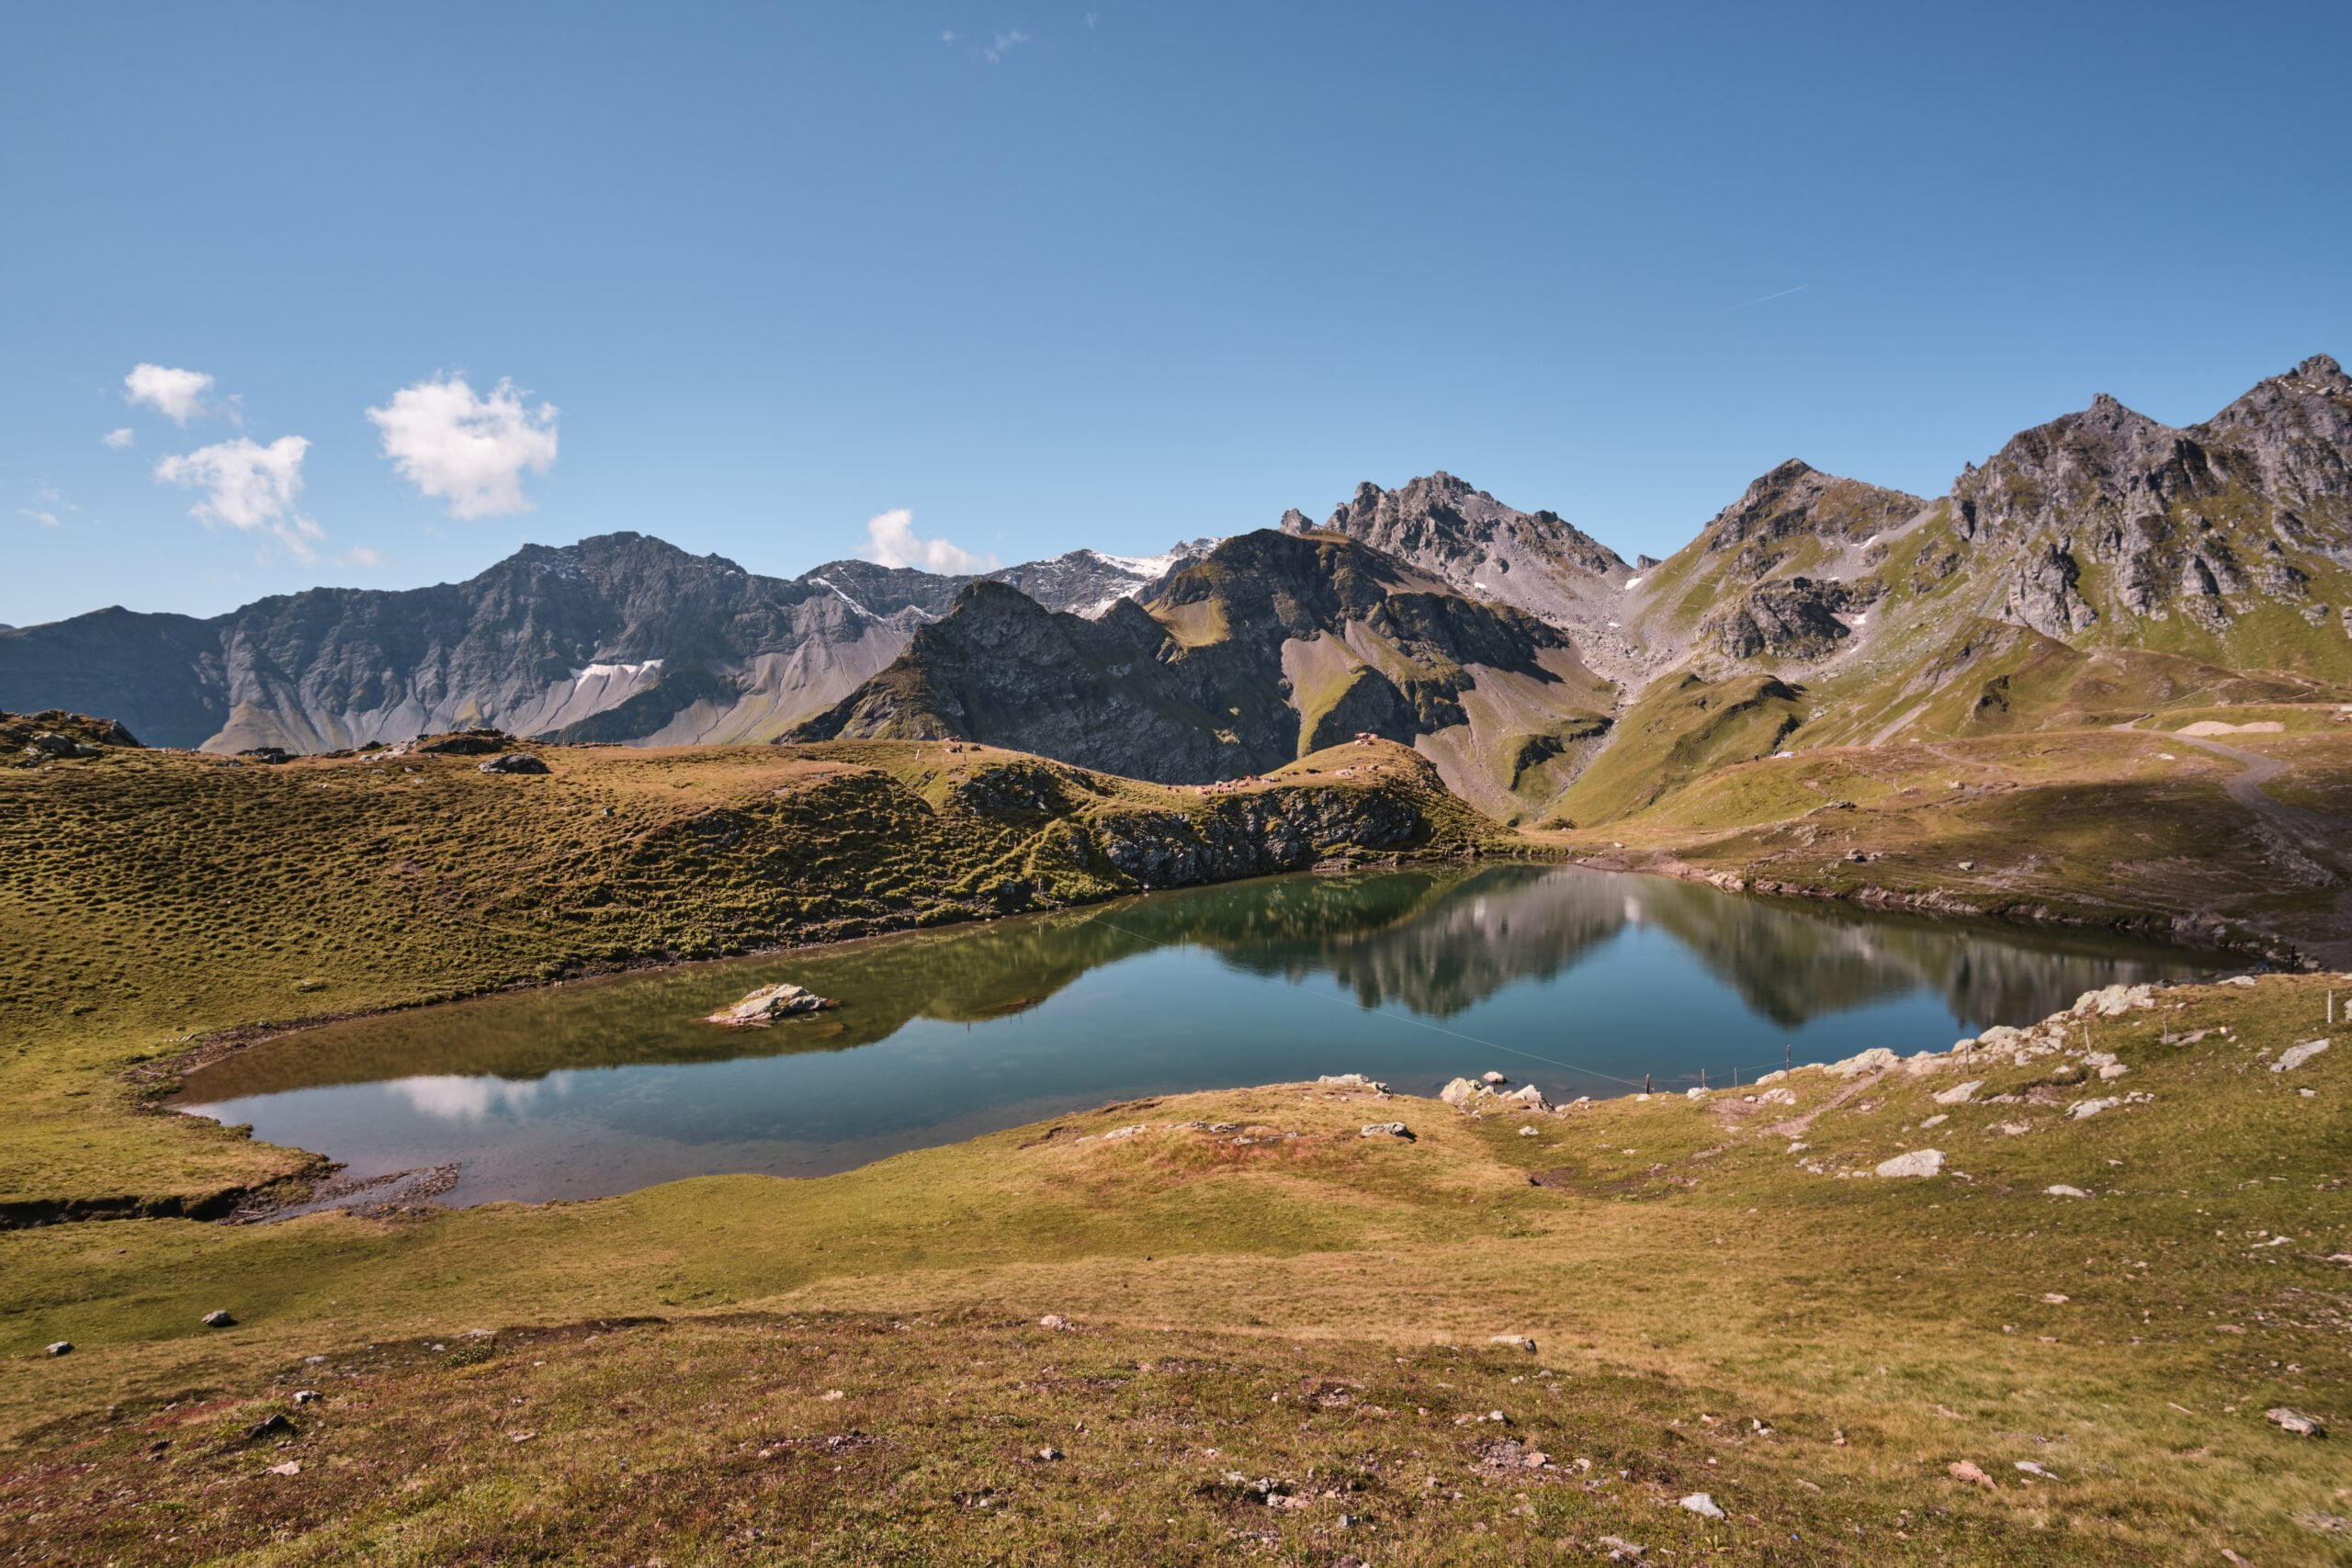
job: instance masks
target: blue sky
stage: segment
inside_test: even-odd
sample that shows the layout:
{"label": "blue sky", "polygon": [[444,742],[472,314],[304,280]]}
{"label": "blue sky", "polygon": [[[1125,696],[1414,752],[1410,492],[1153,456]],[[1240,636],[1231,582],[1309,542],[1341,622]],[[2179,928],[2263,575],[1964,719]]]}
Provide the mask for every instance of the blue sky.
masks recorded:
{"label": "blue sky", "polygon": [[1782,457],[1932,494],[2015,431],[2110,392],[2161,419],[2188,423],[2312,351],[2352,359],[2352,117],[2344,107],[2352,6],[2333,4],[1680,5],[866,4],[835,6],[275,5],[6,6],[0,25],[0,621],[28,625],[113,603],[202,614],[321,581],[397,587],[467,576],[520,544],[634,527],[776,574],[869,549],[868,519],[909,510],[898,548],[1020,560],[1082,545],[1136,553],[1332,507],[1351,487],[1447,468],[1521,507],[1550,506],[1623,551],[1664,554]]}

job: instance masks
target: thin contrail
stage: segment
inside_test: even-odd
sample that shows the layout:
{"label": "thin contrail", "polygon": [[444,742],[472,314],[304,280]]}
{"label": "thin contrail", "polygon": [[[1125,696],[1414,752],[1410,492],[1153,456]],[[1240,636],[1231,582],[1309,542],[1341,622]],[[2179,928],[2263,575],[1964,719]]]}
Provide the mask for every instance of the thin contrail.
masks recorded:
{"label": "thin contrail", "polygon": [[1735,310],[1746,309],[1754,305],[1786,297],[1808,288],[1810,285],[1800,285],[1792,288],[1750,300],[1731,308]]}

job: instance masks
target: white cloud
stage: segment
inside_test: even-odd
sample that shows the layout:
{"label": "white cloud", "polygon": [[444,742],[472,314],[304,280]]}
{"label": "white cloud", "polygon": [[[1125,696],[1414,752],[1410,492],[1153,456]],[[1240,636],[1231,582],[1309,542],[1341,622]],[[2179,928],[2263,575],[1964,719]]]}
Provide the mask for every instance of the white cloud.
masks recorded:
{"label": "white cloud", "polygon": [[422,1114],[447,1122],[479,1122],[496,1113],[527,1111],[547,1090],[559,1099],[568,1093],[567,1075],[559,1072],[543,1080],[510,1080],[495,1077],[452,1075],[420,1076],[390,1081],[387,1087]]}
{"label": "white cloud", "polygon": [[346,550],[342,558],[345,564],[368,569],[381,568],[385,563],[385,558],[374,548],[363,546],[355,546]]}
{"label": "white cloud", "polygon": [[990,63],[999,62],[1013,49],[1018,46],[1031,40],[1029,35],[1017,30],[994,34],[992,44],[982,51],[983,58]]}
{"label": "white cloud", "polygon": [[17,514],[32,520],[45,527],[57,528],[62,525],[60,518],[52,512],[25,508],[20,508]]}
{"label": "white cloud", "polygon": [[912,529],[912,512],[903,508],[888,511],[868,520],[866,526],[870,541],[865,558],[889,568],[912,568],[937,573],[967,575],[992,570],[998,563],[993,556],[983,558],[967,551],[943,538],[927,540],[917,537]]}
{"label": "white cloud", "polygon": [[301,467],[310,443],[303,437],[288,434],[264,446],[244,436],[160,460],[154,470],[155,480],[204,490],[207,493],[190,513],[209,525],[224,525],[243,531],[266,531],[304,559],[311,557],[311,541],[323,536],[322,528],[295,509],[302,484]]}
{"label": "white cloud", "polygon": [[135,435],[131,427],[120,427],[107,433],[101,438],[104,445],[112,448],[126,448],[134,445]]}
{"label": "white cloud", "polygon": [[383,455],[426,496],[447,499],[451,516],[478,519],[531,510],[521,485],[523,473],[545,474],[558,457],[557,408],[545,402],[529,409],[510,379],[502,379],[487,396],[478,396],[461,375],[450,375],[400,389],[386,408],[368,408],[366,414],[381,431]]}
{"label": "white cloud", "polygon": [[952,44],[958,35],[953,30],[943,30],[939,36],[940,41],[944,44]]}
{"label": "white cloud", "polygon": [[150,404],[182,427],[205,411],[204,395],[213,388],[215,378],[209,374],[141,362],[125,378],[126,400],[133,404]]}

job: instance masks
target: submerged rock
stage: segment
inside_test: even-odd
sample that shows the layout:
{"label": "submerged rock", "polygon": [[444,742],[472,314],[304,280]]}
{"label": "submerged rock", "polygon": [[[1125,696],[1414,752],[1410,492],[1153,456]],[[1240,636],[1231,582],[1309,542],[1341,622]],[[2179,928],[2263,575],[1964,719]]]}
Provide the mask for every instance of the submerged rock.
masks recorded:
{"label": "submerged rock", "polygon": [[791,983],[781,983],[755,989],[735,1004],[707,1016],[705,1021],[733,1027],[771,1025],[776,1019],[809,1013],[836,1006],[834,1002]]}

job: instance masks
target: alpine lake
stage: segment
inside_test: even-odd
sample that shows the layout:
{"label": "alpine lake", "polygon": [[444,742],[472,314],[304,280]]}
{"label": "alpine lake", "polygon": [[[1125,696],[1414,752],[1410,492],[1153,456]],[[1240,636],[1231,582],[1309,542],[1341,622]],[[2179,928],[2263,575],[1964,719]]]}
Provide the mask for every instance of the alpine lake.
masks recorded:
{"label": "alpine lake", "polygon": [[[272,1039],[189,1074],[175,1106],[331,1157],[345,1168],[311,1205],[428,1196],[445,1204],[589,1199],[700,1174],[815,1176],[1113,1101],[1360,1072],[1412,1095],[1493,1069],[1555,1101],[1643,1090],[1733,1089],[1784,1065],[1833,1060],[1878,1045],[1907,1055],[1997,1024],[2027,1024],[2109,983],[2195,978],[2221,968],[2215,956],[2070,930],[1928,920],[1828,904],[1761,899],[1663,878],[1519,863],[1282,877],[1146,896],[1067,911],[582,981],[324,1025]],[[788,979],[837,1001],[836,1008],[757,1028],[727,1029],[703,1019],[757,987]]]}

